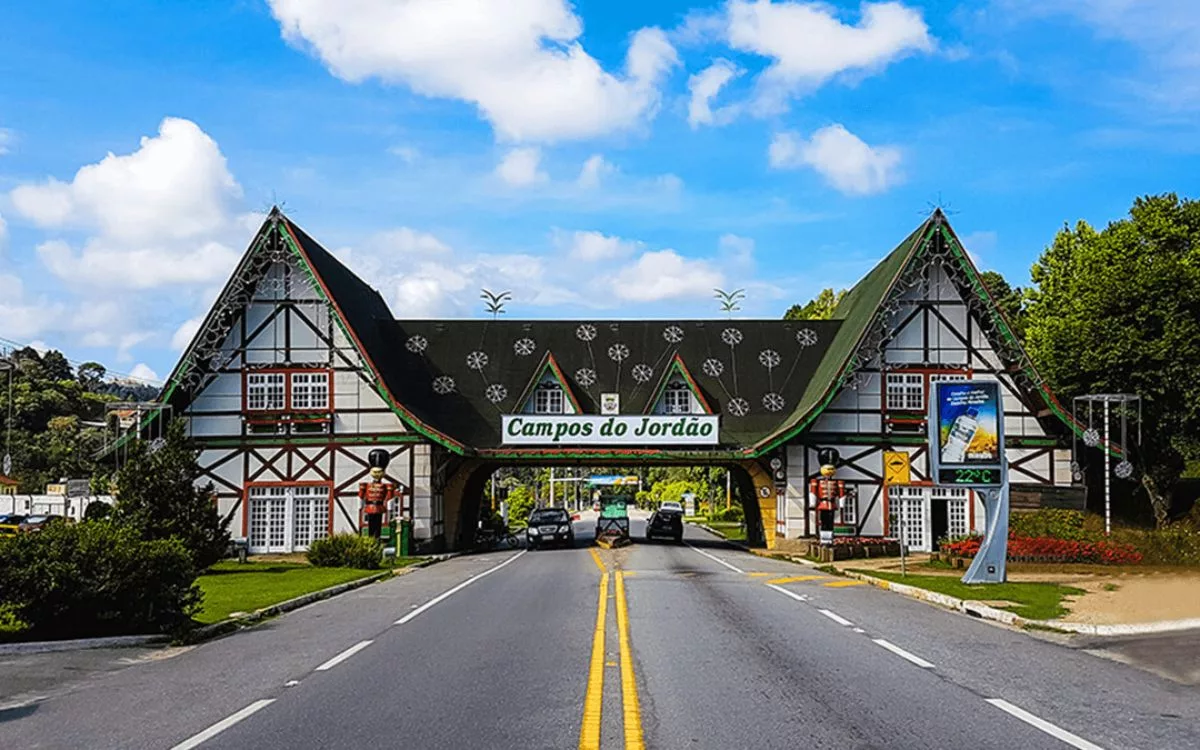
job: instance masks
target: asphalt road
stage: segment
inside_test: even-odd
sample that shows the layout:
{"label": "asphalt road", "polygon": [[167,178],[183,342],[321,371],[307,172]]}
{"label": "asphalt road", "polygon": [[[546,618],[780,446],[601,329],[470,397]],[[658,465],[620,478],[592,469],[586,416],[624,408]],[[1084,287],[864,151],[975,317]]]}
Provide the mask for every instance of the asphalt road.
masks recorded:
{"label": "asphalt road", "polygon": [[690,527],[685,546],[643,543],[607,552],[589,546],[590,524],[579,524],[577,548],[466,556],[298,610],[255,629],[115,671],[105,671],[24,706],[0,711],[0,748],[484,748],[921,748],[1200,748],[1200,690],[1112,661],[788,563],[766,560],[733,549]]}

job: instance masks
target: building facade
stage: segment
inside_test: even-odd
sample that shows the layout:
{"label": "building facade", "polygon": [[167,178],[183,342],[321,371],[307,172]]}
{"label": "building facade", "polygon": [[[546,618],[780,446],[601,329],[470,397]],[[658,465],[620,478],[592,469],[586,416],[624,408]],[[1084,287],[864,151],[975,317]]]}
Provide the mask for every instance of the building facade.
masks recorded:
{"label": "building facade", "polygon": [[[380,295],[276,209],[269,215],[169,379],[160,400],[185,419],[222,515],[254,552],[298,551],[330,533],[359,531],[363,522],[357,486],[368,478],[367,453],[384,446],[391,457],[386,476],[401,489],[392,513],[411,517],[416,539],[430,549],[468,543],[486,480],[496,468],[515,465],[716,465],[730,467],[747,497],[748,524],[760,543],[816,534],[806,483],[817,474],[816,450],[835,446],[844,458],[838,474],[853,491],[839,521],[860,535],[903,534],[913,549],[929,549],[941,538],[979,529],[983,511],[969,490],[933,487],[925,467],[924,413],[929,384],[939,379],[999,380],[1005,392],[1006,447],[1014,480],[1034,489],[1072,484],[1065,438],[1079,427],[1046,390],[941,212],[936,212],[849,292],[830,321],[741,320],[605,321],[395,320]],[[887,451],[909,453],[914,471],[909,483],[888,484],[881,461]]]}

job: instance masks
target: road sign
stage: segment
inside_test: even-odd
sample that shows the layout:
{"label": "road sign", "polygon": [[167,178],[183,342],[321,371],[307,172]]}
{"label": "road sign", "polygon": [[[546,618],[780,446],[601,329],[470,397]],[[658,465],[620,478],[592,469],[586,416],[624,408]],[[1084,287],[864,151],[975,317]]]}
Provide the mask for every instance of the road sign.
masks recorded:
{"label": "road sign", "polygon": [[884,452],[885,482],[889,485],[908,485],[911,481],[911,466],[909,454],[905,452]]}
{"label": "road sign", "polygon": [[89,495],[90,481],[86,479],[67,480],[66,489],[66,495],[69,497],[85,497]]}

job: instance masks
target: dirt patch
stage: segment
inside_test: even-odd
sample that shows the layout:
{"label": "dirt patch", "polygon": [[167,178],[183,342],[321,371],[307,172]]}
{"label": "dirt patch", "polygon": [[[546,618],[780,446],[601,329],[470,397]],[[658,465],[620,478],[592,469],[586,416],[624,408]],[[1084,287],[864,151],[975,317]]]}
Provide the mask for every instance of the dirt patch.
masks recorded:
{"label": "dirt patch", "polygon": [[1088,594],[1067,601],[1065,605],[1072,611],[1062,619],[1067,621],[1096,624],[1127,624],[1200,618],[1200,573],[1185,574],[1133,575],[1072,581],[1071,585],[1084,589]]}

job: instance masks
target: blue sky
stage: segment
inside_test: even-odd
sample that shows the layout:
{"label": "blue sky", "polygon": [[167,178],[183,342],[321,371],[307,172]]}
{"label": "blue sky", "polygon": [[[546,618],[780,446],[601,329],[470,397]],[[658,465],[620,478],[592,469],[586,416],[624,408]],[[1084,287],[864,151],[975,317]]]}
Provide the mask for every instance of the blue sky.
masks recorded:
{"label": "blue sky", "polygon": [[401,317],[480,316],[479,288],[513,289],[512,317],[716,316],[713,286],[748,289],[744,315],[774,317],[827,286],[850,286],[940,202],[980,265],[1026,284],[1030,265],[1064,222],[1120,219],[1136,195],[1167,191],[1197,193],[1200,17],[1181,0],[970,0],[963,2],[814,3],[781,1],[471,0],[241,0],[147,3],[45,0],[5,6],[0,24],[0,339],[62,349],[74,360],[98,359],[117,371],[153,378],[167,373],[272,202],[281,202],[292,217],[377,287]]}

